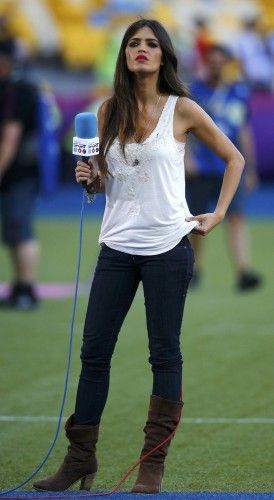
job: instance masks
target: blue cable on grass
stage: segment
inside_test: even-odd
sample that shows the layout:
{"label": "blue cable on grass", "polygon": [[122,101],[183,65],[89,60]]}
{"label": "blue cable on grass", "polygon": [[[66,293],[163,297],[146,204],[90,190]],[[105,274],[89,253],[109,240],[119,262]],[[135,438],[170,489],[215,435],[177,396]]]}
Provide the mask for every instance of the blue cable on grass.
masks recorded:
{"label": "blue cable on grass", "polygon": [[45,456],[42,461],[30,475],[24,480],[14,487],[10,489],[6,490],[0,492],[0,496],[5,494],[14,492],[29,482],[41,469],[47,461],[54,447],[58,437],[60,429],[65,402],[66,400],[69,376],[71,363],[72,345],[74,327],[76,307],[78,294],[79,280],[80,269],[82,249],[83,220],[84,207],[85,203],[85,191],[83,190],[82,202],[80,220],[79,244],[77,264],[76,282],[75,287],[74,299],[72,316],[70,328],[69,347],[68,357],[67,364],[63,394],[62,402],[61,407],[58,418],[58,422],[55,434],[47,452]]}

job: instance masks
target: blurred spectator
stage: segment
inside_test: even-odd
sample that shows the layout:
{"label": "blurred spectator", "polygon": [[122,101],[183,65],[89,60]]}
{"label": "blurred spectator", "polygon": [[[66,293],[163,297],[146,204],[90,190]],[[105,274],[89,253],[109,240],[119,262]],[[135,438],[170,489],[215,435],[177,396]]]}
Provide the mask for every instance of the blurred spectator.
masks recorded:
{"label": "blurred spectator", "polygon": [[208,25],[208,21],[204,18],[200,17],[194,19],[193,47],[194,53],[194,64],[193,71],[197,76],[202,77],[204,73],[205,69],[205,62],[207,55],[208,50],[212,43],[212,36],[209,29]]}
{"label": "blurred spectator", "polygon": [[[212,118],[216,124],[242,152],[246,160],[246,167],[243,181],[238,189],[227,213],[227,227],[229,246],[236,274],[236,285],[239,290],[245,290],[257,287],[261,284],[261,277],[250,270],[248,230],[243,211],[245,198],[246,188],[251,189],[257,185],[257,176],[255,168],[255,158],[252,148],[251,136],[247,121],[248,117],[248,105],[249,91],[244,83],[238,81],[226,82],[223,77],[223,71],[230,56],[227,50],[223,46],[213,45],[208,52],[206,63],[206,73],[204,78],[193,82],[191,89],[193,98],[199,103]],[[222,179],[226,163],[212,151],[202,142],[196,140],[190,142],[191,146],[186,158],[186,170],[188,177],[186,185],[189,208],[193,215],[209,212],[209,199],[215,204],[222,183]],[[195,252],[196,264],[194,276],[192,281],[193,285],[198,284],[202,271],[202,261],[203,239],[199,236],[193,236],[192,240]]]}
{"label": "blurred spectator", "polygon": [[1,52],[5,54],[12,52],[14,56],[16,52],[16,41],[12,36],[9,31],[8,26],[8,22],[5,16],[0,15],[0,36]]}
{"label": "blurred spectator", "polygon": [[274,30],[272,30],[267,34],[266,39],[266,46],[269,56],[271,63],[272,72],[271,77],[271,90],[274,91]]}
{"label": "blurred spectator", "polygon": [[265,41],[259,31],[259,21],[257,17],[251,18],[243,21],[242,29],[232,46],[236,57],[240,60],[244,76],[251,86],[256,88],[269,90],[271,86],[272,72],[272,65],[266,46]]}
{"label": "blurred spectator", "polygon": [[8,17],[4,15],[0,15],[0,41],[2,48],[6,47],[10,44],[12,44],[13,49],[13,57],[17,60],[22,60],[27,59],[28,55],[28,51],[25,44],[24,44],[23,40],[15,37],[11,34],[9,25],[9,21]]}
{"label": "blurred spectator", "polygon": [[15,44],[11,38],[0,40],[0,211],[2,227],[2,239],[9,251],[14,277],[8,298],[1,300],[0,306],[24,310],[32,308],[38,305],[38,299],[35,290],[36,273],[39,255],[39,247],[34,235],[32,224],[33,223],[34,205],[38,190],[38,175],[37,156],[35,150],[35,141],[37,122],[37,89],[24,80],[17,80],[13,75],[13,60],[15,49]]}
{"label": "blurred spectator", "polygon": [[40,188],[41,192],[46,195],[54,193],[59,185],[60,175],[60,139],[59,134],[62,122],[62,116],[54,94],[50,85],[44,81],[39,86],[37,97],[37,158],[39,166]]}

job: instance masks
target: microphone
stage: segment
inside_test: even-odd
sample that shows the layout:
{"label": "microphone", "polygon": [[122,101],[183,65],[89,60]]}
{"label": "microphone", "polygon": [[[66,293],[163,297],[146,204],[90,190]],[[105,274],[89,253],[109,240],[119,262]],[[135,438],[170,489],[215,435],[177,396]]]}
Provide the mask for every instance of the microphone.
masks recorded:
{"label": "microphone", "polygon": [[[81,156],[81,160],[88,164],[89,157],[94,156],[99,154],[99,139],[97,133],[97,119],[96,115],[90,112],[84,112],[78,113],[75,117],[75,134],[76,134],[73,138],[73,142],[72,153],[75,155]],[[81,183],[86,187],[86,182],[84,181]]]}

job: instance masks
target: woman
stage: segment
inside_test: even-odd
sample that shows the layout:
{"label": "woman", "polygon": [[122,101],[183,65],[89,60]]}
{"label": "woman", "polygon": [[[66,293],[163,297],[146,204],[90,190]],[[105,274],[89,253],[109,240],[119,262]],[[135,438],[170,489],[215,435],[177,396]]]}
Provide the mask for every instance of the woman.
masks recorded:
{"label": "woman", "polygon": [[[108,392],[110,363],[119,331],[141,280],[144,291],[150,354],[149,361],[152,367],[153,383],[145,432],[145,440],[141,456],[151,452],[140,465],[138,476],[132,491],[142,493],[160,492],[168,446],[178,425],[183,404],[181,397],[182,385],[182,359],[179,339],[186,293],[193,269],[193,253],[187,237],[190,231],[205,235],[222,221],[240,180],[244,162],[240,153],[215,125],[206,113],[194,102],[188,98],[186,89],[177,76],[177,60],[169,37],[162,25],[156,21],[142,19],[130,25],[124,36],[118,57],[114,85],[114,95],[101,106],[98,115],[100,143],[99,170],[90,161],[90,167],[81,161],[77,162],[76,179],[78,183],[86,182],[88,192],[106,191],[106,206],[99,240],[101,248],[91,290],[84,329],[84,335],[81,355],[82,367],[77,394],[75,412],[68,420],[65,427],[70,446],[63,463],[55,475],[34,483],[36,488],[42,490],[63,490],[80,479],[82,489],[89,489],[97,469],[95,450],[101,416],[106,402]],[[190,130],[225,160],[227,166],[219,199],[214,212],[191,217],[186,203],[183,159],[186,139]]]}

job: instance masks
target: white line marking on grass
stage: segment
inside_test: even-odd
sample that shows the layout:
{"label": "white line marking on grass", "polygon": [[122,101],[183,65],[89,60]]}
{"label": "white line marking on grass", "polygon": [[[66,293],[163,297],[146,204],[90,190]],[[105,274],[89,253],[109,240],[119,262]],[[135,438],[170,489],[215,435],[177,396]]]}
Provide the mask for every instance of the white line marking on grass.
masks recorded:
{"label": "white line marking on grass", "polygon": [[[16,416],[10,415],[4,416],[6,415],[1,416],[0,414],[0,421],[3,422],[56,422],[58,421],[58,417],[44,416]],[[64,421],[67,419],[63,416],[62,421]]]}
{"label": "white line marking on grass", "polygon": [[[198,417],[194,418],[190,417],[185,417],[187,418],[183,418],[183,424],[196,424],[200,425],[209,424],[263,424],[269,424],[274,425],[274,418],[264,418],[260,417],[248,418],[210,418]],[[0,415],[0,421],[3,422],[57,422],[59,417],[49,416],[28,416]],[[62,421],[64,421],[68,418],[63,416]]]}
{"label": "white line marking on grass", "polygon": [[198,424],[270,424],[274,425],[274,418],[264,418],[260,417],[254,418],[207,418],[200,417],[202,418],[196,417],[198,418],[183,418],[183,423]]}

